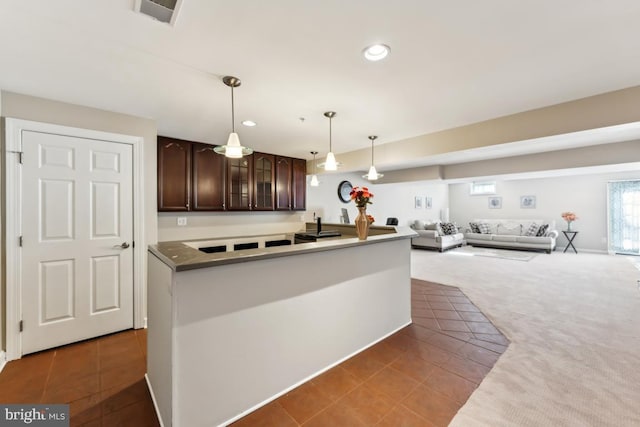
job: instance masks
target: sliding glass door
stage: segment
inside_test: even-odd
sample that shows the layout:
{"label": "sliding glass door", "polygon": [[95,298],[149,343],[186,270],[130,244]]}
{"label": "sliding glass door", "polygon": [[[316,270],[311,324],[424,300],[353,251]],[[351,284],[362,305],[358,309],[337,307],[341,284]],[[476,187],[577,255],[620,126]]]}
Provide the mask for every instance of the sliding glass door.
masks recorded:
{"label": "sliding glass door", "polygon": [[609,239],[609,252],[627,254],[640,255],[640,180],[635,180],[631,181],[613,181],[608,183]]}

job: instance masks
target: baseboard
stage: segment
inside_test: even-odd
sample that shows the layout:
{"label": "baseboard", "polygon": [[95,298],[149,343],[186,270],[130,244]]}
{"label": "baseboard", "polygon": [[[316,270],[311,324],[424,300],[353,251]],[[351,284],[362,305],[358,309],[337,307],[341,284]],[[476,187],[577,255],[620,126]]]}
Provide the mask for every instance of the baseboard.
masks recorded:
{"label": "baseboard", "polygon": [[380,338],[367,345],[332,364],[322,369],[293,385],[260,403],[236,416],[220,424],[225,426],[230,424],[249,414],[254,411],[284,395],[290,391],[318,376],[340,364],[354,356],[394,334],[412,323],[412,319],[408,322]]}
{"label": "baseboard", "polygon": [[161,416],[157,402],[150,382],[147,374],[145,373],[144,377],[153,403],[159,423],[161,427],[164,427],[163,421]]}
{"label": "baseboard", "polygon": [[5,366],[7,362],[6,358],[6,354],[4,351],[0,351],[0,372],[2,372],[2,371]]}

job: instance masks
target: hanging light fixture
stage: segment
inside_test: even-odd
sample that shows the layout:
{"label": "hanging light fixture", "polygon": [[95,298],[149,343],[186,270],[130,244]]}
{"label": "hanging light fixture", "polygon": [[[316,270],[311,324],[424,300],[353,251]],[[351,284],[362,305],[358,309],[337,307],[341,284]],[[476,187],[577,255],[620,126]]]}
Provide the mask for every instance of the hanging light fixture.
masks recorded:
{"label": "hanging light fixture", "polygon": [[326,160],[324,164],[324,169],[327,171],[333,171],[337,170],[337,163],[334,155],[332,151],[332,118],[335,117],[336,113],[332,111],[324,112],[324,116],[329,118],[330,129],[329,136],[329,151],[327,155]]}
{"label": "hanging light fixture", "polygon": [[377,172],[374,163],[374,142],[377,138],[377,136],[371,136],[367,137],[371,140],[371,165],[368,174],[362,176],[365,178],[371,181],[373,181],[383,177],[385,175],[378,173]]}
{"label": "hanging light fixture", "polygon": [[315,187],[319,186],[319,181],[316,172],[316,155],[319,153],[316,151],[310,151],[313,156],[313,174],[311,178],[310,185],[310,186]]}
{"label": "hanging light fixture", "polygon": [[216,146],[214,149],[215,152],[230,158],[240,158],[244,156],[252,154],[253,152],[252,148],[243,147],[240,143],[238,135],[235,131],[234,97],[234,93],[233,89],[241,85],[240,79],[232,76],[225,76],[223,79],[224,84],[231,88],[232,125],[232,131],[230,134],[226,145],[220,146]]}

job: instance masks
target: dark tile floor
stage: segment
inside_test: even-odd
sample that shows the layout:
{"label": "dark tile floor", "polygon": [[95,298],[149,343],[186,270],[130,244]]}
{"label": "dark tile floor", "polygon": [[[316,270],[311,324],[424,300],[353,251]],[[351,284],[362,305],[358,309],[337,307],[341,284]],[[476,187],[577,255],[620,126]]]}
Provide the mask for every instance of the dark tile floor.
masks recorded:
{"label": "dark tile floor", "polygon": [[[413,324],[236,422],[233,426],[428,426],[446,426],[505,350],[509,343],[459,289],[417,280],[412,280],[412,300]],[[70,403],[71,426],[159,426],[144,378],[146,353],[146,330],[131,330],[27,356],[17,361],[9,362],[0,375],[0,403]]]}
{"label": "dark tile floor", "polygon": [[159,426],[153,405],[144,377],[146,370],[146,330],[131,330],[25,356],[19,360],[9,362],[0,374],[0,403],[66,403],[70,404],[71,426],[130,426],[134,427]]}

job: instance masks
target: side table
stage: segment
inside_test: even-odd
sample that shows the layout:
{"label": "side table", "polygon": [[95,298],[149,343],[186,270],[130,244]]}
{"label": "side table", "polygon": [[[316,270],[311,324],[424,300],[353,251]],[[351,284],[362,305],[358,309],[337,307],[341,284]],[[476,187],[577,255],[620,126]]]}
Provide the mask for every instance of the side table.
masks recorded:
{"label": "side table", "polygon": [[577,231],[565,231],[563,230],[562,232],[567,239],[568,243],[564,249],[563,253],[565,253],[570,246],[576,254],[578,253],[574,245],[573,246],[573,242],[575,238],[579,232]]}

